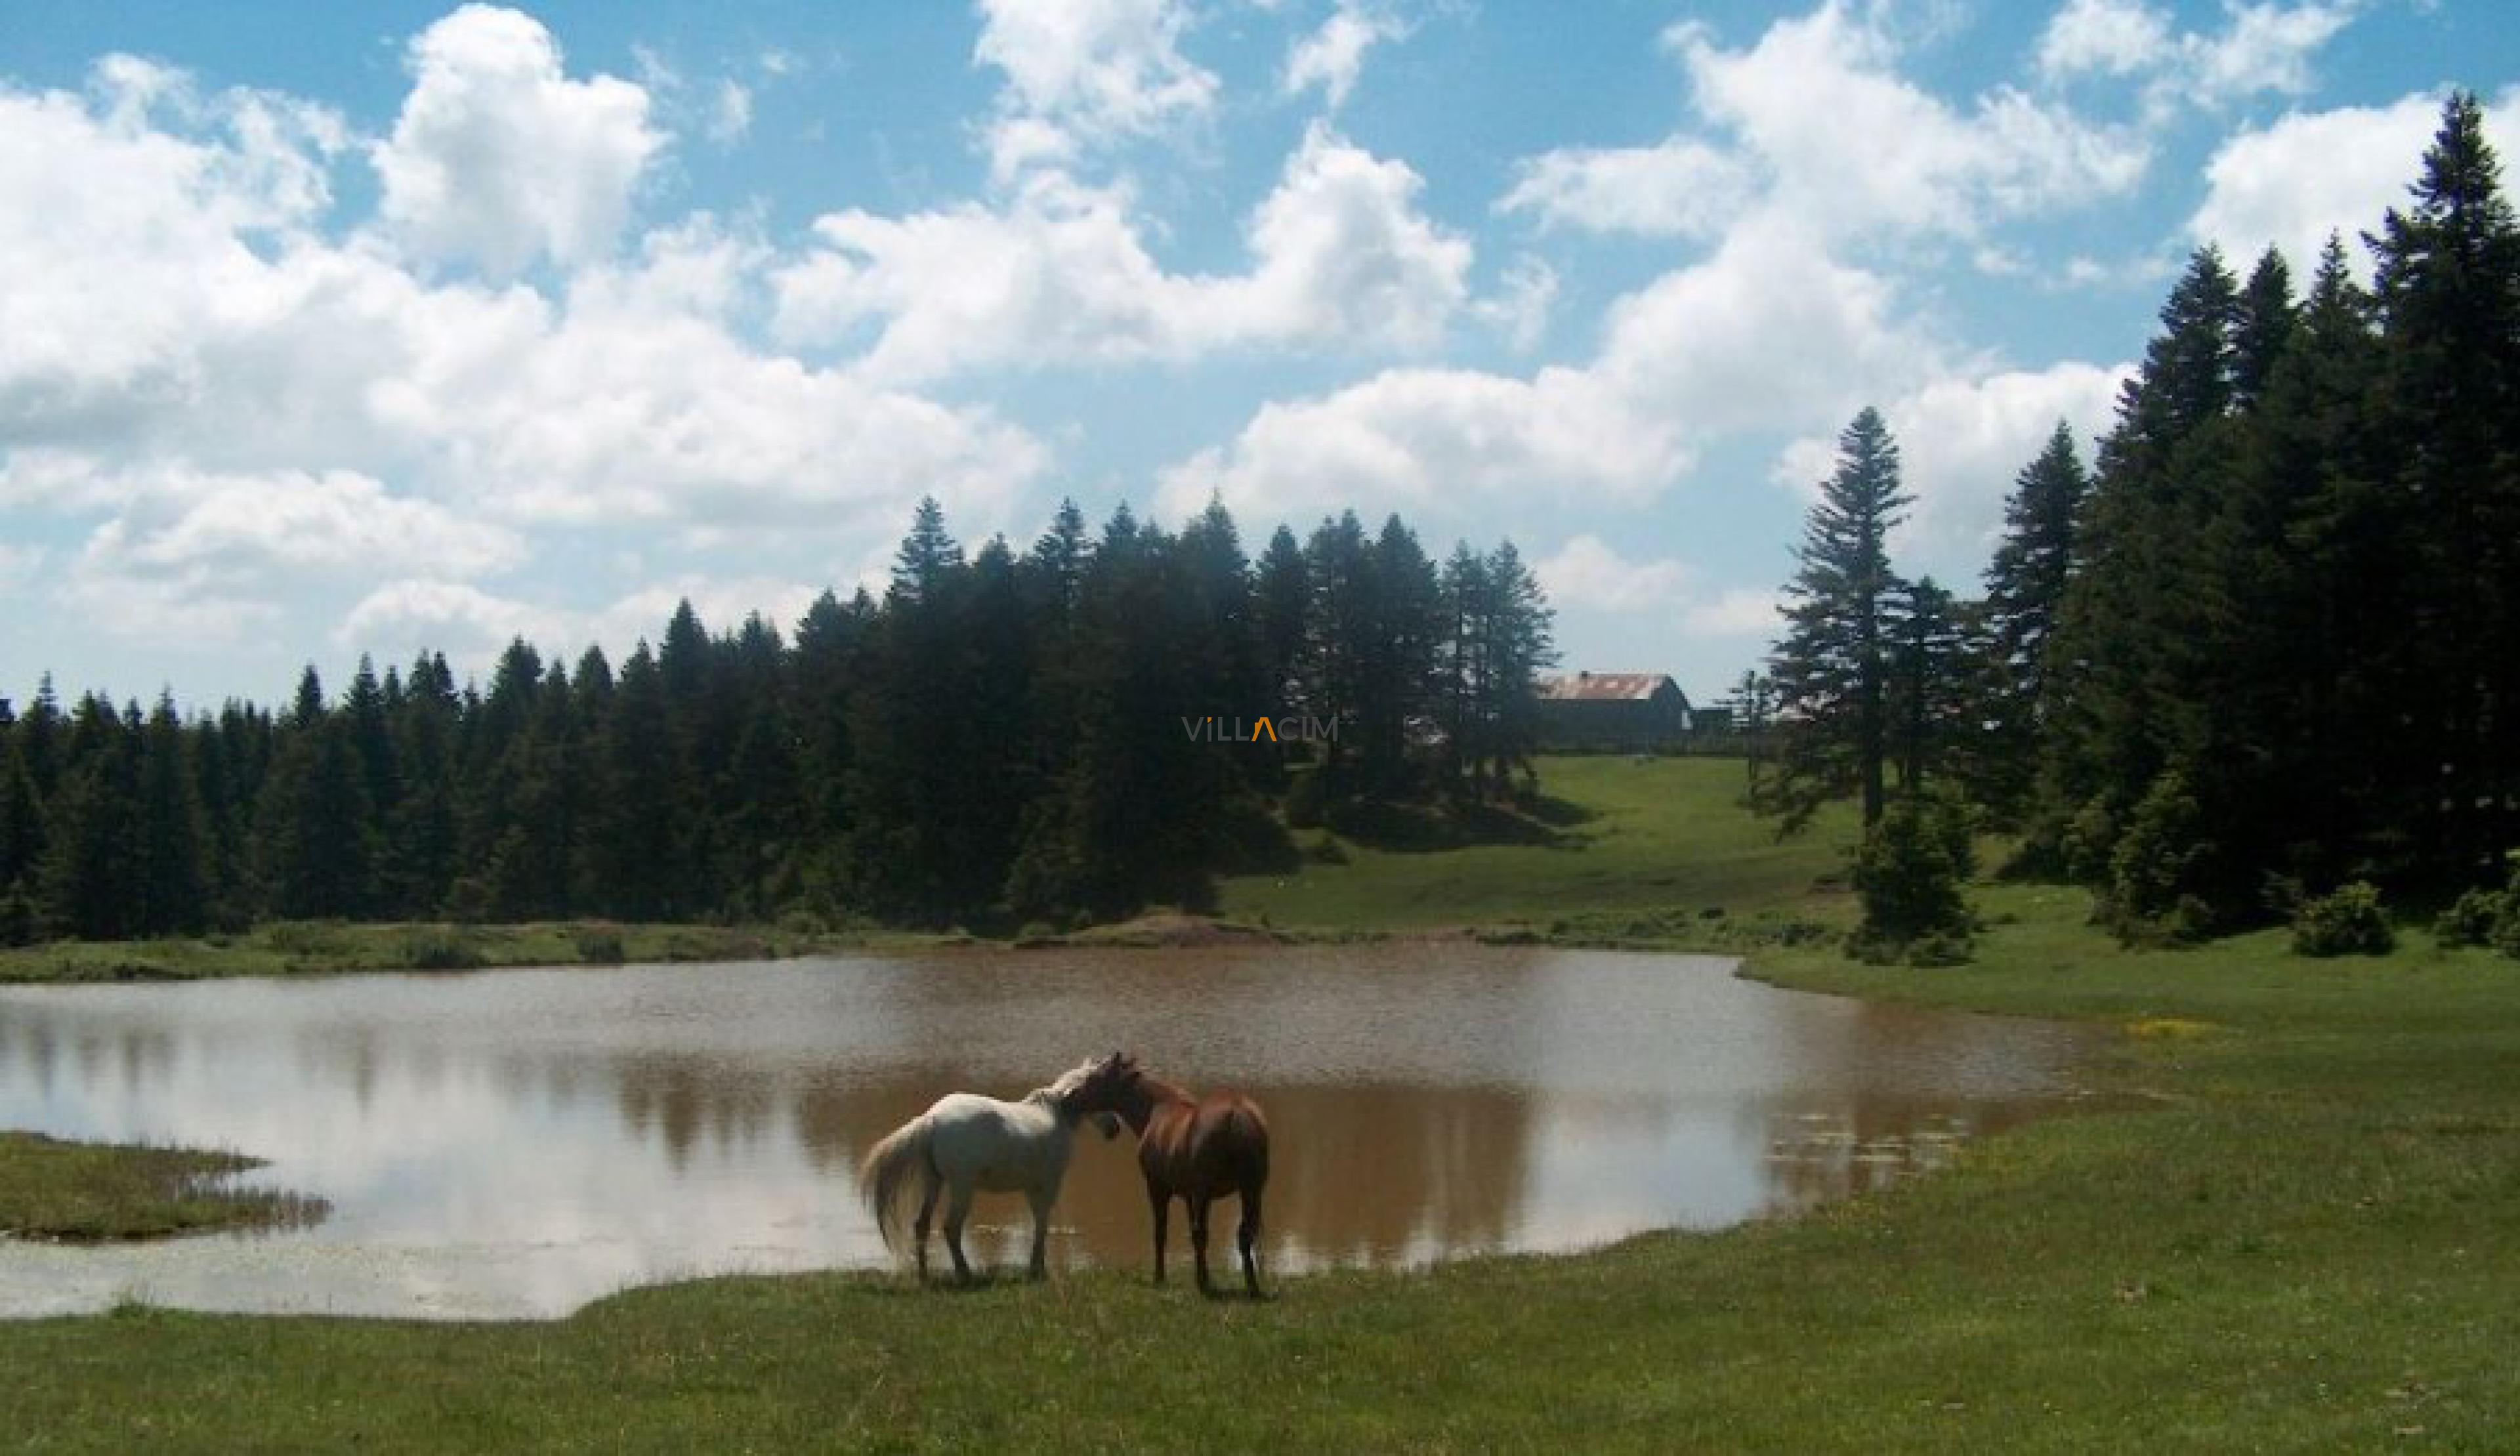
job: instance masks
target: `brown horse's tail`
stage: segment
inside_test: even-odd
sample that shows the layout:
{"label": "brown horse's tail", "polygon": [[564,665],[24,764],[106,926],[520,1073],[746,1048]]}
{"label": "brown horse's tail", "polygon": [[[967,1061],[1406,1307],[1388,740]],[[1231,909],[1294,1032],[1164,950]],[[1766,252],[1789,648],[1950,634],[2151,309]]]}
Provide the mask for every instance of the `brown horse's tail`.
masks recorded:
{"label": "brown horse's tail", "polygon": [[1237,1100],[1227,1113],[1227,1120],[1234,1128],[1242,1178],[1253,1190],[1265,1185],[1269,1172],[1269,1133],[1266,1121],[1257,1105],[1244,1098]]}
{"label": "brown horse's tail", "polygon": [[895,1248],[900,1218],[900,1208],[911,1174],[916,1171],[933,1172],[930,1157],[931,1121],[924,1113],[881,1139],[869,1150],[860,1168],[859,1181],[887,1251]]}

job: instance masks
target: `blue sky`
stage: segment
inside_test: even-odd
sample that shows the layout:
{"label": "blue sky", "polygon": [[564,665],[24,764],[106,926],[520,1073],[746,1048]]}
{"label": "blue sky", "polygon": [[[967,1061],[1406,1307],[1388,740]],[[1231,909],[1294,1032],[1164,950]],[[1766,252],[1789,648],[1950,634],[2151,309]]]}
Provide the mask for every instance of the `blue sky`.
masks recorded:
{"label": "blue sky", "polygon": [[2370,227],[2409,181],[2449,86],[2479,91],[2506,155],[2520,141],[2520,26],[2501,3],[1855,0],[1801,8],[1606,0],[1145,0],[483,6],[0,0],[0,694],[22,699],[47,668],[64,693],[280,698],[308,660],[337,683],[362,650],[395,663],[427,644],[476,670],[515,633],[563,655],[654,634],[684,595],[719,629],[757,608],[787,626],[823,586],[877,582],[919,496],[937,494],[960,536],[1030,538],[1067,493],[1099,520],[1120,502],[1173,522],[1219,492],[1258,545],[1341,506],[1405,515],[1436,552],[1509,536],[1544,574],[1569,667],[1670,671],[1703,699],[1760,656],[1807,498],[1842,423],[1868,402],[1888,413],[1920,504],[1897,546],[1908,569],[1973,584],[2011,477],[2063,418],[2089,444],[2186,251],[2211,239],[2244,264],[2272,243],[2303,269],[2327,230]]}

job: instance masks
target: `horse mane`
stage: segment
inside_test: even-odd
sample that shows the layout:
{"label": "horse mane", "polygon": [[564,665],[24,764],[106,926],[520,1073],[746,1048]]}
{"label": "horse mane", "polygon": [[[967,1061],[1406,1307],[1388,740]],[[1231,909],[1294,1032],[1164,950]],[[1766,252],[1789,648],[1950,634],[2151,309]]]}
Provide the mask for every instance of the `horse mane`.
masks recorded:
{"label": "horse mane", "polygon": [[1050,1084],[1031,1090],[1020,1101],[1045,1106],[1057,1112],[1063,1112],[1066,1099],[1091,1077],[1097,1069],[1098,1063],[1090,1060],[1061,1075]]}
{"label": "horse mane", "polygon": [[1193,1102],[1197,1099],[1188,1088],[1140,1070],[1137,1074],[1137,1083],[1148,1095],[1151,1105],[1160,1105],[1169,1102]]}

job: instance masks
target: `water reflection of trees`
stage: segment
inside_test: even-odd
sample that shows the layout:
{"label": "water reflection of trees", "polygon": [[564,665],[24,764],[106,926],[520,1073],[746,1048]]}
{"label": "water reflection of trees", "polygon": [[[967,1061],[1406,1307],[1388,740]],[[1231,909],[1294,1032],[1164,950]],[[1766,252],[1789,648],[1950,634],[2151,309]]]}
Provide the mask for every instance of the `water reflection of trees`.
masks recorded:
{"label": "water reflection of trees", "polygon": [[[1529,1174],[1530,1099],[1499,1088],[1257,1086],[1245,1088],[1264,1104],[1273,1128],[1273,1165],[1266,1220],[1272,1248],[1321,1261],[1389,1262],[1418,1249],[1497,1248],[1508,1241]],[[698,1143],[761,1138],[785,1117],[811,1165],[832,1179],[833,1196],[854,1197],[854,1167],[872,1143],[923,1111],[957,1080],[928,1071],[851,1079],[828,1074],[783,1075],[708,1058],[623,1057],[611,1066],[620,1115],[641,1135],[655,1134],[680,1169]],[[1142,1262],[1147,1255],[1149,1222],[1132,1141],[1125,1135],[1112,1143],[1082,1133],[1058,1217],[1098,1261]],[[986,1222],[1021,1221],[1019,1207],[988,1205],[978,1214]]]}
{"label": "water reflection of trees", "polygon": [[625,1124],[644,1138],[652,1135],[660,1140],[674,1169],[684,1171],[703,1138],[719,1149],[758,1141],[769,1133],[783,1096],[774,1078],[742,1071],[741,1065],[716,1056],[644,1053],[619,1057],[614,1063],[614,1102]]}
{"label": "water reflection of trees", "polygon": [[1769,1105],[1744,1108],[1737,1129],[1744,1141],[1763,1141],[1771,1212],[1788,1212],[1883,1187],[1949,1163],[1961,1143],[2028,1121],[2054,1103],[2016,1090],[2043,1081],[2061,1063],[2067,1044],[2053,1029],[2031,1023],[2003,1023],[1878,1002],[1845,1003],[1839,1015],[1782,1017],[1777,1027],[1793,1090]]}
{"label": "water reflection of trees", "polygon": [[50,1022],[39,1018],[19,1026],[0,1018],[0,1075],[22,1066],[25,1069],[24,1085],[37,1095],[51,1097],[61,1090],[58,1079],[66,1074],[75,1079],[80,1089],[93,1092],[108,1079],[117,1081],[125,1097],[132,1100],[169,1083],[177,1054],[176,1037],[161,1027],[134,1024],[115,1027],[86,1027],[68,1037],[61,1035]]}

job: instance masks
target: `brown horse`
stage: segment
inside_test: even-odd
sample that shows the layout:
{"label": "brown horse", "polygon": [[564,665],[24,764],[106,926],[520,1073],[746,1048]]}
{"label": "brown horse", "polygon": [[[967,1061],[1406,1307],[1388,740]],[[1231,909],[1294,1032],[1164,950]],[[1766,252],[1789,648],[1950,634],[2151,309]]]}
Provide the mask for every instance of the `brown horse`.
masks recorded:
{"label": "brown horse", "polygon": [[1154,1282],[1163,1283],[1169,1204],[1177,1196],[1187,1203],[1198,1289],[1212,1295],[1207,1263],[1210,1205],[1221,1197],[1236,1196],[1240,1206],[1238,1245],[1248,1295],[1261,1297],[1254,1249],[1262,1224],[1262,1201],[1269,1169],[1268,1128],[1258,1105],[1238,1093],[1220,1091],[1200,1097],[1144,1073],[1130,1055],[1114,1052],[1100,1069],[1111,1079],[1109,1105],[1140,1138],[1140,1161],[1153,1216]]}

